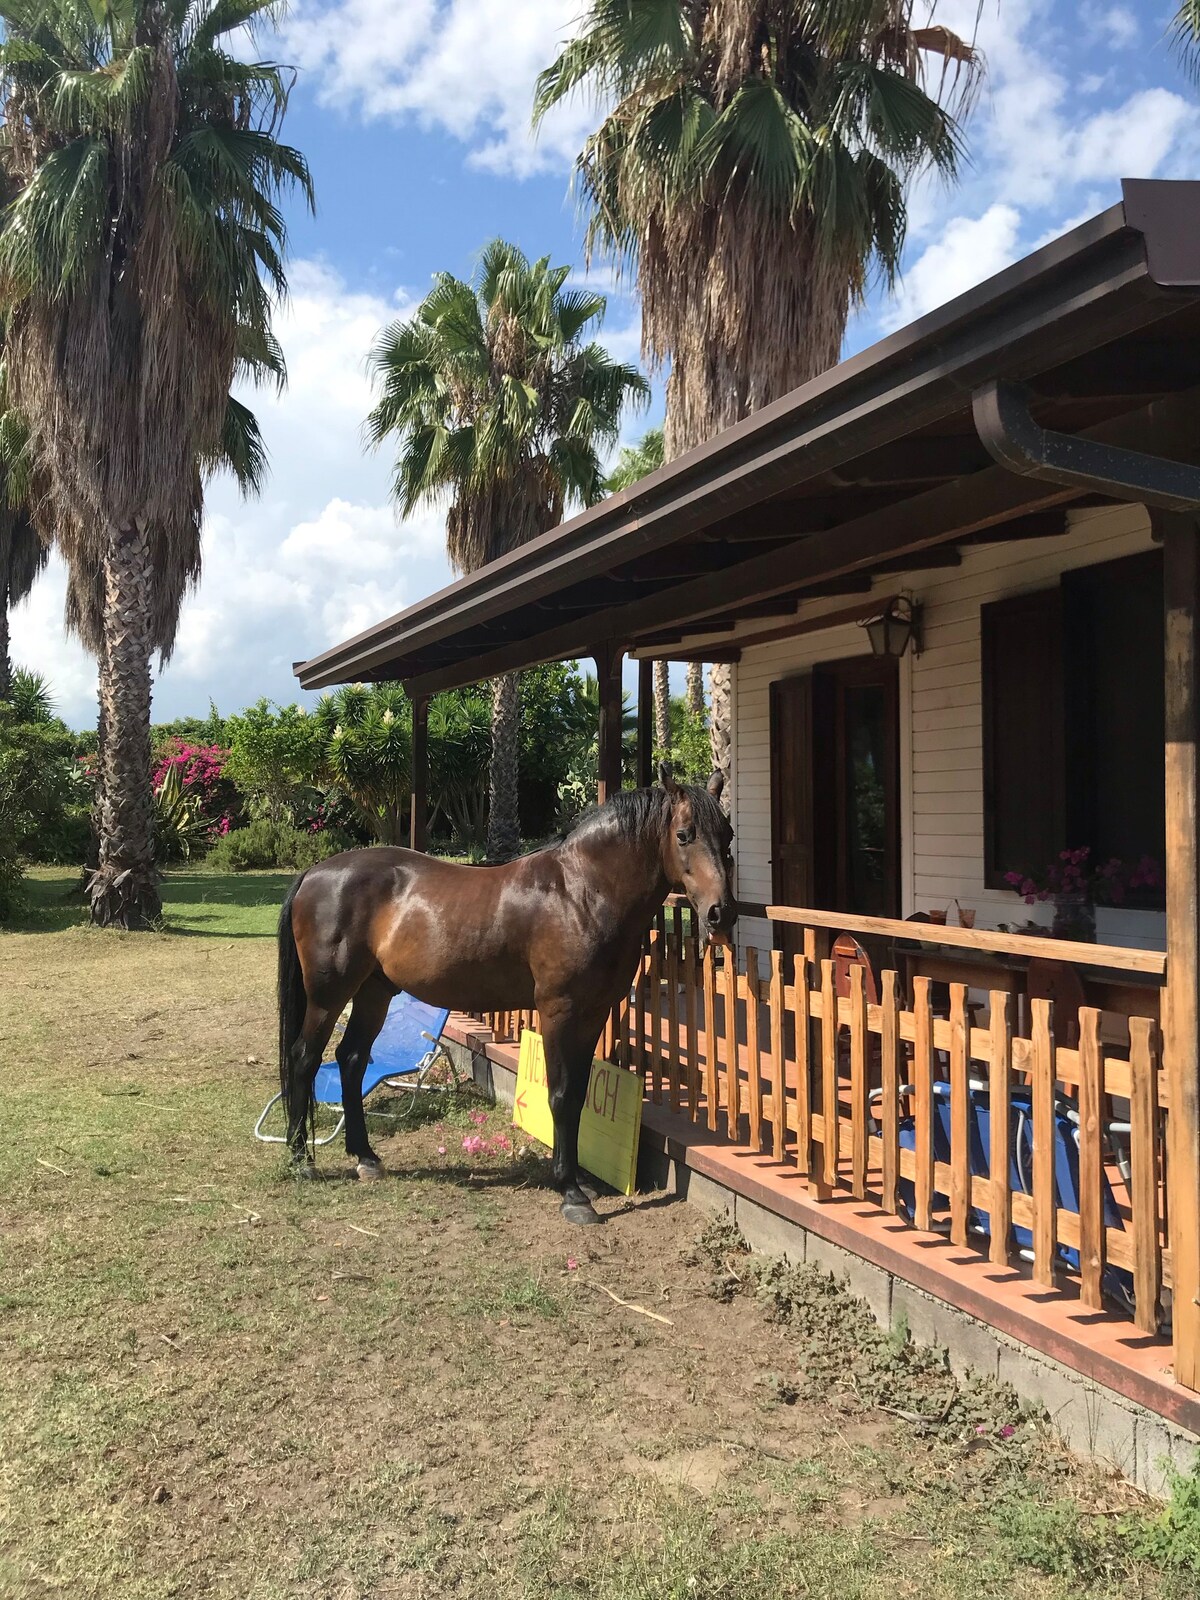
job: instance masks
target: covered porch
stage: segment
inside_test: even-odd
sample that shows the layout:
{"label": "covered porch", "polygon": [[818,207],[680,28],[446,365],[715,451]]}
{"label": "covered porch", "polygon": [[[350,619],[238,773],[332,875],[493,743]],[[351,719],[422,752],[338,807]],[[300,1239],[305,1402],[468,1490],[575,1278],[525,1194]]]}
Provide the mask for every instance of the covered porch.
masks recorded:
{"label": "covered porch", "polygon": [[[1200,869],[1196,833],[1200,465],[1200,184],[1126,183],[1124,201],[980,287],[559,529],[297,669],[305,688],[374,677],[404,679],[414,699],[413,847],[424,846],[423,720],[431,693],[539,661],[592,655],[601,681],[600,799],[619,786],[622,658],[640,661],[639,778],[650,781],[649,669],[655,657],[729,661],[735,670],[732,805],[742,917],[737,952],[722,958],[696,947],[686,911],[669,906],[647,943],[640,976],[601,1041],[606,1057],[646,1076],[649,1123],[692,1162],[725,1172],[749,1198],[1066,1363],[1200,1434]],[[1101,915],[1096,942],[1047,938],[1003,881],[1079,843],[1160,857],[1166,886]],[[862,624],[892,610],[901,593],[921,611],[922,653],[876,658]],[[500,1052],[535,1018],[504,1012],[485,1019]],[[870,806],[852,776],[867,765]]]}

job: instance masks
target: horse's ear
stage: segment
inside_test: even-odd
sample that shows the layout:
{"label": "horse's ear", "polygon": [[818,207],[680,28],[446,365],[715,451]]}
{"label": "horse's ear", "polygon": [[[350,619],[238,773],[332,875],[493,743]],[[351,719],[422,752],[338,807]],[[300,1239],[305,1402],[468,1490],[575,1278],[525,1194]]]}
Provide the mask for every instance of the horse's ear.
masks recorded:
{"label": "horse's ear", "polygon": [[715,799],[719,799],[723,791],[724,785],[724,778],[722,773],[719,771],[714,771],[707,784],[707,792]]}
{"label": "horse's ear", "polygon": [[672,767],[668,761],[661,761],[658,770],[660,784],[672,798],[678,794],[678,786],[674,779]]}

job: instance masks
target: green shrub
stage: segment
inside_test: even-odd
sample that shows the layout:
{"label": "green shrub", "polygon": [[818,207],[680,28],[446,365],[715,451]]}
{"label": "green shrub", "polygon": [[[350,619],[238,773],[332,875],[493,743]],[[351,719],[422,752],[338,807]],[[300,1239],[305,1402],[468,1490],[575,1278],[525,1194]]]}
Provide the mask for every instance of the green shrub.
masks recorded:
{"label": "green shrub", "polygon": [[1200,1467],[1185,1475],[1173,1470],[1170,1474],[1171,1495],[1168,1503],[1156,1514],[1142,1521],[1130,1520],[1129,1531],[1137,1554],[1170,1570],[1200,1574]]}
{"label": "green shrub", "polygon": [[87,861],[92,841],[91,809],[83,803],[63,807],[50,816],[41,818],[28,843],[28,852],[31,858],[43,864],[81,866]]}
{"label": "green shrub", "polygon": [[219,871],[239,871],[276,868],[302,870],[345,849],[353,848],[353,842],[338,830],[330,829],[314,832],[294,828],[287,824],[261,817],[245,827],[231,831],[215,845],[206,858],[207,864]]}

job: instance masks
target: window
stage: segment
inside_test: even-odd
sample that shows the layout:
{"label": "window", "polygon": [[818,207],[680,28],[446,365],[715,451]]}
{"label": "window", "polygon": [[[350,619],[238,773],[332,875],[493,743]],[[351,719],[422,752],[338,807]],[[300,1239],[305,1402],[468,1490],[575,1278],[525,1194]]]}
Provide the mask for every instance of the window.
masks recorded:
{"label": "window", "polygon": [[985,826],[987,881],[1001,888],[1005,871],[1042,868],[1066,845],[1089,844],[1096,859],[1136,860],[1145,853],[1161,862],[1165,852],[1162,561],[1157,551],[1064,574],[1059,587],[982,607],[982,644]]}

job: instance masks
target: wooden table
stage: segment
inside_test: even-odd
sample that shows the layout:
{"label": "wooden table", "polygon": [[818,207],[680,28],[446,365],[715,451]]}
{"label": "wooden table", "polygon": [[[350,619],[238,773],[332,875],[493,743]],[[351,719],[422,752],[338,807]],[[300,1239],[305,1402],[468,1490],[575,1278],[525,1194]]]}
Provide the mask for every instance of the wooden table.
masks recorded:
{"label": "wooden table", "polygon": [[[897,954],[904,957],[906,986],[911,995],[913,977],[921,976],[938,983],[965,983],[969,988],[986,992],[999,991],[1015,996],[1023,1005],[1026,997],[1026,975],[1030,957],[1005,956],[926,945],[916,940],[897,945]],[[1124,973],[1116,969],[1074,967],[1088,1002],[1114,1020],[1106,1024],[1102,1019],[1101,1036],[1108,1043],[1121,1042],[1122,1029],[1115,1019],[1144,1015],[1159,1021],[1164,980],[1152,976]],[[1047,960],[1053,960],[1053,940],[1048,939]]]}

